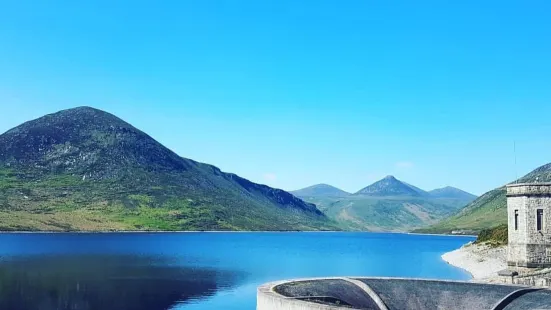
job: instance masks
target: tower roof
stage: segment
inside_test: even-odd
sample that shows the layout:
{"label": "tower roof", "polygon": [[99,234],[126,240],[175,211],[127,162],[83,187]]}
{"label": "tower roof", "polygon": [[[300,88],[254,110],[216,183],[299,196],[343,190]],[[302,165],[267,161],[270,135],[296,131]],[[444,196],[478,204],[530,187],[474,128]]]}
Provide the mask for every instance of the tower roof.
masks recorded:
{"label": "tower roof", "polygon": [[523,183],[511,184],[507,185],[507,197],[522,196],[551,196],[551,182],[544,183]]}

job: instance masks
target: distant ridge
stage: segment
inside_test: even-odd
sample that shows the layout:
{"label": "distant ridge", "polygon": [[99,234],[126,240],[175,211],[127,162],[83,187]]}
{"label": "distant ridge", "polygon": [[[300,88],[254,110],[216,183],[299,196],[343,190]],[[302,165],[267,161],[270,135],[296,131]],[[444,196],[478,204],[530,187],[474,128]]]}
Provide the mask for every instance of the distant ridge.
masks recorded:
{"label": "distant ridge", "polygon": [[[484,229],[488,229],[507,224],[507,215],[506,188],[503,186],[485,193],[460,210],[456,214],[437,223],[429,227],[417,230],[418,232],[429,233],[449,233],[453,231],[458,231],[477,232]],[[551,182],[551,163],[539,167],[517,180],[510,183]]]}
{"label": "distant ridge", "polygon": [[362,189],[353,195],[374,196],[378,197],[395,196],[403,196],[420,197],[429,195],[425,191],[410,185],[397,179],[393,176],[390,175]]}
{"label": "distant ridge", "polygon": [[305,188],[290,192],[297,197],[345,197],[351,194],[338,188],[327,184],[319,184],[311,186]]}
{"label": "distant ridge", "polygon": [[433,197],[438,198],[449,198],[458,199],[471,200],[471,201],[477,198],[477,196],[457,188],[449,186],[446,187],[432,190],[432,191],[427,192]]}

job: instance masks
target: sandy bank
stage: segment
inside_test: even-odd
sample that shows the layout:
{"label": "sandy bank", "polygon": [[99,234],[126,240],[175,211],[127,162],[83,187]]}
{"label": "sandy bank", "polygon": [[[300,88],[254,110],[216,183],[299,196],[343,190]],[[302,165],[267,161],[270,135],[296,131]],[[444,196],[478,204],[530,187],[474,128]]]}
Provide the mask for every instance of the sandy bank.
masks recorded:
{"label": "sandy bank", "polygon": [[475,281],[493,282],[497,278],[497,274],[499,271],[507,268],[506,259],[506,246],[496,247],[490,247],[486,245],[481,245],[469,243],[459,249],[443,254],[442,259],[452,265],[465,270],[470,273]]}

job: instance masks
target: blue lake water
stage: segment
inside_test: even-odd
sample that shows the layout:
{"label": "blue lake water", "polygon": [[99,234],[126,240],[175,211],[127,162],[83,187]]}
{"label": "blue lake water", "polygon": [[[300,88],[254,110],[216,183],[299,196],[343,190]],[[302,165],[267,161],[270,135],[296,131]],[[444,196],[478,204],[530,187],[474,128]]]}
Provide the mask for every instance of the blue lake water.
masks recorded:
{"label": "blue lake water", "polygon": [[256,287],[264,282],[302,277],[345,276],[374,276],[407,277],[465,280],[471,277],[465,272],[451,266],[440,259],[441,254],[453,250],[475,238],[464,237],[372,233],[133,233],[99,234],[0,234],[0,309],[24,310],[31,309],[118,309],[151,310],[166,309],[256,309]]}

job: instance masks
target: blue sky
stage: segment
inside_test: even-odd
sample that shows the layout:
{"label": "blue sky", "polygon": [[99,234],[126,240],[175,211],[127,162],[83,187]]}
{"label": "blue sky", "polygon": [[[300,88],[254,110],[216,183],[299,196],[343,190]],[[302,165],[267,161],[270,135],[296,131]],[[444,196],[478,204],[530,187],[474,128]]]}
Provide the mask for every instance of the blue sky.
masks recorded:
{"label": "blue sky", "polygon": [[[479,194],[506,183],[551,160],[551,39],[551,3],[544,1],[209,1],[20,1],[0,2],[0,132],[47,113],[86,104],[115,114],[146,132],[182,156],[213,164],[252,180],[288,190],[325,182],[353,192],[389,174],[425,189],[451,185]],[[517,164],[514,168],[513,141],[517,144]]]}

